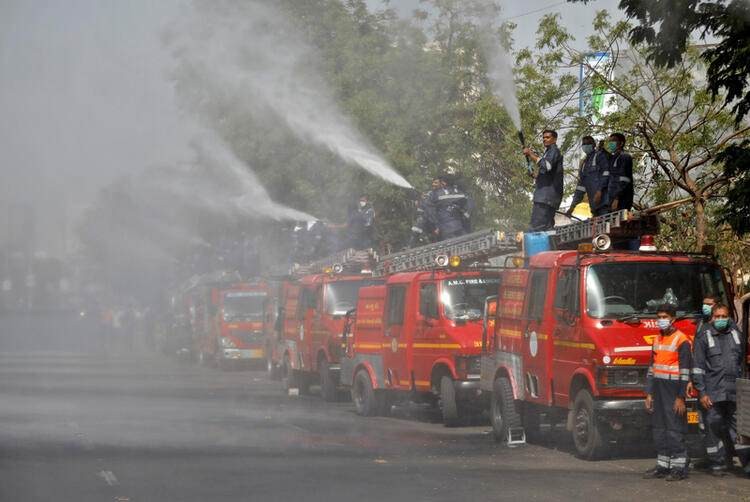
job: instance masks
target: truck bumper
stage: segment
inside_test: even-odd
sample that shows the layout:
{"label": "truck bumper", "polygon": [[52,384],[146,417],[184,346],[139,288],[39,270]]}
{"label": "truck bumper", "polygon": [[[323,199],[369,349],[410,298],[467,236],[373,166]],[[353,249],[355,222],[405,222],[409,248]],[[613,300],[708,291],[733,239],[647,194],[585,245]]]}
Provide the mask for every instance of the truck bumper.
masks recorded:
{"label": "truck bumper", "polygon": [[480,385],[480,379],[473,379],[471,380],[455,380],[454,385],[456,392],[457,398],[465,401],[481,399],[482,395],[482,391]]}
{"label": "truck bumper", "polygon": [[256,360],[265,358],[265,352],[263,348],[253,349],[230,349],[226,348],[221,350],[220,353],[221,358],[228,361],[235,360]]}
{"label": "truck bumper", "polygon": [[[594,407],[597,420],[612,436],[618,438],[640,437],[651,435],[651,415],[645,410],[645,403],[643,399],[615,399],[609,400],[605,399],[594,401]],[[686,406],[688,414],[697,413],[698,409],[697,399],[686,399]],[[687,435],[699,435],[699,422],[688,423]],[[694,419],[697,415],[686,415]]]}

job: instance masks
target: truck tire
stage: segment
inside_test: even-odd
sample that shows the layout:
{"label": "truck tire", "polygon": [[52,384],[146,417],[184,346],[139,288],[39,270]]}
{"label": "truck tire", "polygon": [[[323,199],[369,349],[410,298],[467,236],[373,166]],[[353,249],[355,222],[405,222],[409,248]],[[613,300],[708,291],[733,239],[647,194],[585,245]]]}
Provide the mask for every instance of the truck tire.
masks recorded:
{"label": "truck tire", "polygon": [[601,459],[605,456],[607,448],[595,416],[593,398],[589,390],[584,388],[578,391],[575,398],[573,408],[573,429],[572,434],[577,456],[582,459],[591,460]]}
{"label": "truck tire", "polygon": [[448,376],[443,376],[440,381],[440,404],[443,420],[443,424],[447,427],[454,427],[458,426],[460,421],[459,416],[454,383],[452,378]]}
{"label": "truck tire", "polygon": [[490,418],[493,429],[493,434],[496,441],[501,442],[506,442],[508,438],[508,432],[510,428],[517,428],[522,426],[521,417],[517,409],[513,394],[512,386],[509,379],[503,375],[495,379],[493,383],[493,391],[491,397],[490,414]]}
{"label": "truck tire", "polygon": [[338,395],[338,381],[330,371],[328,362],[325,358],[321,358],[318,367],[320,378],[321,397],[327,402],[333,402],[337,401]]}
{"label": "truck tire", "polygon": [[379,415],[384,413],[385,401],[384,396],[376,392],[373,387],[369,374],[366,370],[362,369],[356,373],[351,390],[351,395],[358,415],[370,417]]}

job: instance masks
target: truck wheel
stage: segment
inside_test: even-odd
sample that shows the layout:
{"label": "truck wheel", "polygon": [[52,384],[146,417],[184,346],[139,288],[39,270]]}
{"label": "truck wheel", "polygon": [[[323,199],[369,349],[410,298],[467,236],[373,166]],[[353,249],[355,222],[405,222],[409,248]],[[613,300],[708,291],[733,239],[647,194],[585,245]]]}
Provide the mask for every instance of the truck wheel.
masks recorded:
{"label": "truck wheel", "polygon": [[320,378],[321,397],[327,402],[336,402],[338,395],[338,383],[329,369],[329,365],[327,359],[321,359],[321,360],[318,366]]}
{"label": "truck wheel", "polygon": [[383,413],[385,400],[383,396],[375,392],[371,381],[369,375],[366,370],[362,369],[356,374],[351,391],[352,400],[355,405],[357,413],[361,416],[376,416]]}
{"label": "truck wheel", "polygon": [[509,429],[521,427],[522,425],[521,417],[516,408],[511,383],[507,377],[502,376],[494,379],[490,410],[490,418],[493,429],[493,434],[496,441],[501,442],[507,441]]}
{"label": "truck wheel", "polygon": [[580,458],[588,460],[594,460],[602,458],[605,454],[606,448],[601,432],[597,423],[594,411],[594,402],[590,392],[586,389],[582,389],[577,394],[574,401],[573,412],[573,429],[572,433],[577,455]]}
{"label": "truck wheel", "polygon": [[449,427],[454,427],[458,426],[460,421],[456,399],[456,394],[453,380],[448,376],[443,376],[440,381],[440,402],[444,426]]}

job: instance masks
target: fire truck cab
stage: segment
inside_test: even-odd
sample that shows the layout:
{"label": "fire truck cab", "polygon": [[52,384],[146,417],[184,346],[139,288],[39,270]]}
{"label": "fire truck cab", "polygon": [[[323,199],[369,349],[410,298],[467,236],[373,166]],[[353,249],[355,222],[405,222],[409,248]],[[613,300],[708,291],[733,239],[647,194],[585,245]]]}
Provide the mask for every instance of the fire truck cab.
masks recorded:
{"label": "fire truck cab", "polygon": [[227,284],[218,284],[208,285],[206,291],[206,328],[195,341],[200,362],[214,363],[222,369],[230,369],[234,364],[264,361],[264,325],[268,286],[264,281]]}
{"label": "fire truck cab", "polygon": [[276,324],[276,339],[273,350],[274,359],[268,366],[272,369],[277,366],[286,391],[296,388],[302,393],[307,393],[311,384],[320,382],[322,397],[328,401],[336,400],[339,393],[339,364],[342,353],[342,333],[347,312],[355,308],[360,288],[383,282],[362,274],[339,274],[331,273],[305,275],[295,280],[285,281],[280,290],[280,298]]}
{"label": "fire truck cab", "polygon": [[[527,259],[525,266],[502,271],[498,298],[488,302],[496,302],[495,327],[487,332],[481,362],[481,389],[491,393],[490,416],[496,440],[523,443],[525,435],[534,436],[545,425],[564,424],[571,434],[578,456],[588,459],[602,457],[612,443],[648,434],[650,419],[644,408],[644,386],[654,338],[658,332],[655,316],[656,308],[665,302],[677,306],[677,328],[694,337],[703,297],[713,295],[732,306],[731,291],[722,269],[710,256],[646,251],[542,251]],[[698,419],[695,400],[690,400],[688,422],[697,425]]]}
{"label": "fire truck cab", "polygon": [[499,272],[474,270],[458,271],[446,269],[396,273],[387,277],[385,284],[362,289],[353,323],[346,338],[346,353],[341,362],[341,382],[349,388],[358,413],[365,416],[385,413],[396,399],[422,398],[439,403],[445,425],[456,426],[471,408],[480,409],[479,365],[484,305],[487,297],[496,294],[499,283]]}

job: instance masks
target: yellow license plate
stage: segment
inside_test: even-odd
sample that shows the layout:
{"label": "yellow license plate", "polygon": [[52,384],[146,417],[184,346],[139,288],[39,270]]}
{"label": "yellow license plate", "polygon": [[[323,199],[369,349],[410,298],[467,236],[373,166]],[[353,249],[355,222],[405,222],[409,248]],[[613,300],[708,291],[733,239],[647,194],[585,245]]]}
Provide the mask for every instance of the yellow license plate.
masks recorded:
{"label": "yellow license plate", "polygon": [[688,411],[687,414],[687,423],[690,424],[698,424],[699,422],[699,415],[698,411]]}

